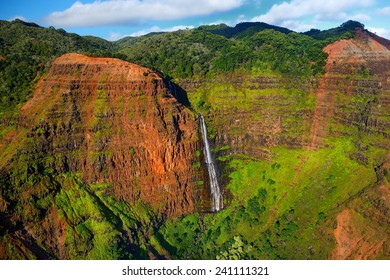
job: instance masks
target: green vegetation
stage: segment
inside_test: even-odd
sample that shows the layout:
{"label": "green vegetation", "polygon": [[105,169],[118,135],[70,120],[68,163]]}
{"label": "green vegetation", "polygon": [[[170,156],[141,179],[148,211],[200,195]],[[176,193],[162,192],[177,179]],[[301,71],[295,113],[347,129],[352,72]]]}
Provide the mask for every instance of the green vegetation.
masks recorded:
{"label": "green vegetation", "polygon": [[[335,245],[333,232],[337,214],[348,207],[354,214],[353,222],[361,226],[370,225],[372,236],[382,229],[384,237],[390,229],[379,216],[389,210],[380,199],[382,194],[375,187],[380,183],[388,190],[390,178],[389,172],[383,165],[388,155],[388,116],[382,113],[375,121],[372,116],[380,110],[378,90],[356,85],[352,94],[343,94],[350,82],[357,79],[368,83],[373,79],[368,68],[362,68],[336,84],[340,92],[335,94],[335,115],[343,117],[343,121],[332,118],[323,148],[314,151],[303,148],[309,142],[312,119],[316,104],[313,82],[324,73],[326,55],[322,50],[325,45],[341,38],[353,38],[356,27],[364,28],[360,23],[350,21],[337,28],[325,31],[312,30],[302,34],[262,23],[243,23],[233,27],[222,25],[208,26],[168,33],[155,33],[135,38],[126,38],[113,43],[94,37],[83,37],[53,28],[44,28],[17,20],[12,22],[0,21],[0,250],[7,258],[20,259],[46,258],[81,259],[136,259],[159,258],[188,259],[328,259]],[[59,123],[49,127],[41,110],[34,116],[35,126],[23,128],[17,119],[20,108],[31,95],[35,84],[54,58],[68,52],[76,52],[97,56],[115,57],[144,65],[161,72],[167,79],[182,83],[200,82],[187,92],[191,111],[205,115],[209,137],[216,143],[213,150],[221,170],[221,180],[224,185],[224,209],[217,213],[198,213],[167,219],[164,213],[156,213],[140,200],[125,202],[114,195],[114,182],[87,184],[81,174],[81,158],[98,170],[102,178],[107,178],[112,153],[105,148],[112,134],[123,135],[122,128],[114,129],[107,116],[124,113],[125,102],[122,96],[116,104],[111,103],[103,89],[107,76],[99,82],[90,122],[84,128],[75,112],[68,112]],[[203,168],[201,146],[197,148],[192,166],[198,173],[192,178],[196,189],[203,190],[207,178],[200,175]],[[160,111],[157,94],[152,105],[141,91],[137,101],[140,107],[155,106]],[[128,161],[135,160],[141,147],[127,146],[123,155]],[[94,138],[88,145],[88,153],[83,154],[78,147],[84,145],[85,129]],[[64,108],[73,108],[77,100],[65,100]],[[128,187],[140,191],[135,179]],[[378,217],[371,219],[372,209],[379,209]],[[50,134],[64,136],[48,142]],[[225,137],[222,146],[217,146],[221,136]],[[134,121],[134,114],[129,110],[128,118]],[[389,258],[386,251],[378,257]],[[141,116],[146,120],[146,109]],[[208,202],[199,202],[201,208]]]}
{"label": "green vegetation", "polygon": [[90,36],[82,37],[76,34],[68,33],[61,29],[49,28],[43,28],[35,24],[27,23],[17,19],[12,22],[0,21],[0,114],[14,109],[17,104],[25,102],[30,96],[36,81],[47,69],[51,60],[63,54],[71,52],[91,53],[98,55],[111,56],[112,50],[112,44],[102,39]]}
{"label": "green vegetation", "polygon": [[230,27],[224,24],[207,26],[203,26],[199,27],[200,30],[209,32],[215,34],[221,35],[228,38],[240,38],[249,37],[253,35],[258,32],[265,30],[274,30],[286,34],[293,32],[289,29],[271,25],[261,22],[243,22],[238,24],[234,27]]}
{"label": "green vegetation", "polygon": [[238,39],[229,39],[223,36],[205,31],[202,27],[198,29],[179,31],[171,33],[156,35],[137,42],[120,52],[127,55],[129,60],[151,68],[157,69],[166,75],[177,79],[184,78],[203,77],[208,74],[214,74],[230,72],[255,71],[260,67],[262,71],[269,70],[297,76],[302,75],[315,75],[322,72],[326,56],[322,51],[324,43],[304,35],[292,32],[288,34],[269,29],[251,33]]}
{"label": "green vegetation", "polygon": [[[172,246],[170,253],[176,258],[237,259],[324,259],[329,257],[334,245],[328,218],[335,214],[339,206],[356,196],[368,186],[375,184],[377,176],[372,168],[366,167],[350,159],[349,155],[355,149],[349,138],[341,139],[333,141],[329,147],[318,151],[296,150],[277,148],[271,150],[274,156],[271,161],[251,161],[235,159],[229,163],[235,171],[230,174],[231,180],[227,187],[232,193],[234,198],[230,205],[216,215],[194,215],[166,223],[160,231],[165,240]],[[382,150],[382,155],[387,152]]]}
{"label": "green vegetation", "polygon": [[[145,238],[153,228],[149,226],[156,223],[154,215],[148,207],[140,202],[131,205],[114,199],[110,194],[110,184],[87,185],[74,174],[66,173],[54,176],[50,174],[41,177],[30,187],[28,182],[24,184],[22,189],[13,189],[20,197],[14,208],[14,217],[22,217],[23,222],[33,222],[31,231],[37,232],[36,241],[41,248],[45,258],[54,258],[45,247],[45,238],[50,237],[51,232],[45,232],[46,229],[41,227],[41,223],[49,223],[63,228],[62,238],[67,251],[63,253],[62,258],[71,259],[142,259],[147,258],[145,245],[149,241]],[[13,253],[9,248],[12,259],[22,253],[19,248]],[[6,234],[0,238],[0,242],[5,242],[10,235]],[[2,195],[7,196],[2,189]]]}
{"label": "green vegetation", "polygon": [[353,38],[355,33],[355,28],[359,28],[364,29],[364,25],[359,22],[351,20],[349,20],[341,25],[341,26],[327,30],[321,31],[317,29],[312,29],[309,31],[302,33],[316,39],[321,40],[325,40],[329,43],[342,39],[346,39]]}
{"label": "green vegetation", "polygon": [[160,71],[167,77],[172,77],[176,79],[189,78],[199,78],[220,73],[233,72],[245,72],[272,71],[290,75],[314,75],[322,73],[326,57],[322,49],[329,41],[344,37],[351,37],[354,33],[354,28],[360,23],[348,22],[336,29],[322,32],[312,31],[305,35],[292,32],[287,29],[260,23],[242,23],[233,28],[224,25],[216,26],[204,26],[191,30],[186,30],[168,33],[153,33],[139,37],[127,37],[113,43],[91,36],[82,37],[76,34],[68,33],[62,29],[44,28],[32,23],[27,23],[20,20],[10,22],[0,20],[0,115],[6,113],[11,114],[17,105],[25,102],[31,95],[32,90],[36,81],[47,69],[53,59],[65,53],[72,52],[77,52],[95,56],[115,57],[137,63]]}

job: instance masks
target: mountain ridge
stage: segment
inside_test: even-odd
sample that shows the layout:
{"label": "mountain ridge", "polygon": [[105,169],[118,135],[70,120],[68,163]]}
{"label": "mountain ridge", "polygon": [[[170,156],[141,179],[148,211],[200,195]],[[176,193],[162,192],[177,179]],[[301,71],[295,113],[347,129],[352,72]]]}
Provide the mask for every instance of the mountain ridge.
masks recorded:
{"label": "mountain ridge", "polygon": [[[390,60],[389,41],[365,30],[360,23],[350,22],[324,33],[312,31],[319,39],[292,32],[281,33],[273,29],[260,30],[264,24],[254,24],[228,38],[200,28],[147,36],[122,49],[115,50],[111,43],[68,34],[62,30],[45,29],[29,24],[2,22],[0,26],[0,72],[2,100],[0,121],[0,259],[338,259],[388,259],[390,230],[388,215],[390,160],[389,80]],[[198,119],[198,113],[203,114],[222,189],[224,210],[210,214],[207,168],[204,163]],[[209,29],[224,30],[226,25]],[[13,27],[15,36],[8,38]]]}

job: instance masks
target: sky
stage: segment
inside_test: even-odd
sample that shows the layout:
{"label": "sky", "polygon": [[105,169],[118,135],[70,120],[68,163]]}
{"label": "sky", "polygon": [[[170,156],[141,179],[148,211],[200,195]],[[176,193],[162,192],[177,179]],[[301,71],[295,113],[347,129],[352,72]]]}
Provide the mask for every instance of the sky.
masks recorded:
{"label": "sky", "polygon": [[0,20],[10,20],[18,18],[25,21],[34,22],[45,27],[52,26],[82,35],[91,35],[114,41],[127,36],[140,36],[151,32],[172,31],[180,29],[193,28],[203,25],[224,23],[231,26],[244,21],[253,22],[258,21],[288,28],[298,32],[307,31],[313,28],[324,30],[338,26],[350,19],[359,21],[364,24],[367,29],[390,40],[390,2],[386,0],[283,0],[279,1],[261,0],[34,0],[0,0]]}

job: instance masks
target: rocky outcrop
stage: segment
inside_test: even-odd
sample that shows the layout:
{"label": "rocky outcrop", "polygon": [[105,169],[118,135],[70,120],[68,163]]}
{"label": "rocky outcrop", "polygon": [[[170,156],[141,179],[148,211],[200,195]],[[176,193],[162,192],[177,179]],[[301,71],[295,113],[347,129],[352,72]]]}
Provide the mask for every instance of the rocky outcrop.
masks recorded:
{"label": "rocky outcrop", "polygon": [[77,54],[67,54],[55,60],[47,73],[37,84],[33,98],[26,103],[21,110],[21,132],[15,141],[24,143],[15,149],[15,154],[7,157],[16,164],[21,155],[27,155],[34,163],[28,169],[28,173],[38,173],[48,169],[53,170],[57,174],[69,172],[79,173],[87,184],[109,184],[108,192],[118,199],[131,203],[141,201],[151,206],[156,212],[166,216],[175,216],[192,212],[195,206],[193,177],[194,173],[193,165],[197,140],[197,124],[189,110],[177,103],[159,75],[149,69],[115,59],[93,58]]}
{"label": "rocky outcrop", "polygon": [[[323,146],[325,138],[331,134],[336,135],[344,132],[337,131],[337,123],[349,126],[354,125],[366,131],[382,133],[385,137],[389,137],[389,122],[386,118],[390,109],[389,105],[390,75],[390,46],[389,41],[357,28],[355,39],[338,41],[325,47],[328,57],[326,67],[326,74],[320,79],[318,88],[316,92],[317,102],[313,117],[309,149],[315,149]],[[329,131],[331,122],[333,122],[333,131]]]}
{"label": "rocky outcrop", "polygon": [[388,259],[388,249],[387,245],[389,241],[390,231],[389,225],[390,221],[388,214],[390,209],[389,204],[390,195],[388,186],[381,185],[364,191],[363,195],[351,201],[346,209],[337,214],[334,232],[336,246],[333,250],[331,258],[334,259]]}

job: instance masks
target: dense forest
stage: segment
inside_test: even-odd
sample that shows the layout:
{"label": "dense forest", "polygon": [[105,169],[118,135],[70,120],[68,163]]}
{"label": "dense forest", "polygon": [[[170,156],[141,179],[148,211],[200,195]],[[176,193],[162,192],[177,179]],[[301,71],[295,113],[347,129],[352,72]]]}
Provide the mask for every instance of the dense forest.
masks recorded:
{"label": "dense forest", "polygon": [[184,30],[168,33],[154,33],[139,37],[128,37],[115,42],[110,42],[97,37],[85,36],[69,33],[62,29],[44,28],[32,23],[27,23],[20,20],[16,20],[12,22],[0,21],[0,94],[2,111],[9,109],[27,100],[31,93],[34,83],[45,70],[54,58],[66,53],[75,52],[96,56],[119,58],[160,71],[165,76],[177,79],[186,78],[199,78],[219,73],[246,71],[263,73],[268,71],[288,75],[309,76],[323,73],[326,55],[322,50],[325,45],[341,38],[351,38],[356,27],[363,27],[360,23],[351,21],[331,30],[325,31],[314,30],[301,34],[274,26],[257,23],[240,24],[233,28],[226,26],[204,26],[191,30]]}

